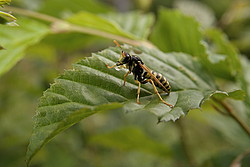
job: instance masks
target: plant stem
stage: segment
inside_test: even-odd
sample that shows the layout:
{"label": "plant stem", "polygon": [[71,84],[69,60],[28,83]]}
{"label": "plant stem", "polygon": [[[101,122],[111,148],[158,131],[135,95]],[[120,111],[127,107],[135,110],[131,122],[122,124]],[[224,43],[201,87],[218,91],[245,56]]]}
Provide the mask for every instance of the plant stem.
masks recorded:
{"label": "plant stem", "polygon": [[231,163],[230,167],[240,167],[241,165],[242,160],[247,156],[250,154],[250,149],[247,150],[236,157],[232,163]]}
{"label": "plant stem", "polygon": [[[229,115],[230,116],[237,122],[246,133],[250,136],[250,128],[237,114],[233,111],[231,107],[227,106],[229,105],[224,102],[219,100],[218,100],[215,98],[213,98],[214,101],[222,107],[223,107],[223,108]],[[217,107],[214,106],[216,105],[213,105],[214,109],[220,112],[221,114],[221,110]]]}
{"label": "plant stem", "polygon": [[189,145],[188,140],[188,133],[187,135],[186,131],[184,123],[185,123],[183,119],[181,119],[176,122],[179,128],[180,138],[181,143],[183,150],[184,153],[186,157],[189,164],[189,166],[193,167],[197,167],[198,166],[194,157],[191,152],[192,149],[191,148]]}
{"label": "plant stem", "polygon": [[36,18],[44,21],[50,22],[54,22],[61,21],[61,20],[54,17],[48,15],[35,12],[28,10],[23,9],[15,7],[6,6],[6,7],[1,10],[7,11],[11,11],[18,14],[25,16]]}
{"label": "plant stem", "polygon": [[223,102],[222,101],[220,102],[224,109],[229,113],[231,117],[237,121],[237,122],[248,134],[250,137],[250,129],[248,125],[233,111],[230,107]]}
{"label": "plant stem", "polygon": [[121,36],[110,33],[103,31],[91,28],[80,26],[75,25],[61,19],[44,14],[43,14],[36,12],[18,8],[14,7],[5,7],[4,11],[13,11],[13,12],[21,15],[38,19],[49,22],[54,24],[59,23],[65,25],[66,28],[68,28],[63,30],[66,31],[75,31],[77,32],[89,34],[106,38],[114,40],[115,39],[121,42],[129,44],[136,46],[143,45],[150,48],[154,48],[155,47],[152,43],[148,41],[136,40]]}

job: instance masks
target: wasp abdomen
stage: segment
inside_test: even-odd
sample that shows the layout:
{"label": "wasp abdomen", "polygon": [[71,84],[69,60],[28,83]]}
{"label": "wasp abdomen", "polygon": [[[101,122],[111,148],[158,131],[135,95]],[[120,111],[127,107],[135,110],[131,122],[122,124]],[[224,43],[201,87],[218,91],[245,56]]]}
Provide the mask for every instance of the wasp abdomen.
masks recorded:
{"label": "wasp abdomen", "polygon": [[[149,79],[153,80],[155,85],[161,89],[167,92],[168,93],[169,93],[171,88],[169,83],[166,78],[167,77],[165,77],[161,74],[151,70],[151,74],[159,80],[159,81],[162,85],[159,85],[157,81],[156,83],[154,79],[148,72],[145,71],[143,75],[144,80],[145,79]],[[162,87],[163,84],[164,87]]]}

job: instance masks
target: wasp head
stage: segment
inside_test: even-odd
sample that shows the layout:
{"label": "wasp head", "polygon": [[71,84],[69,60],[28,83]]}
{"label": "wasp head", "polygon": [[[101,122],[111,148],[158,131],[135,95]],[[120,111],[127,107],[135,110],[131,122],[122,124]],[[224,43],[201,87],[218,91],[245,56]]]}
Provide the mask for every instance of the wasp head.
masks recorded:
{"label": "wasp head", "polygon": [[129,53],[122,51],[122,53],[118,61],[117,60],[117,65],[127,64],[131,59],[131,55]]}
{"label": "wasp head", "polygon": [[116,64],[117,65],[122,65],[128,63],[131,59],[131,55],[128,53],[122,50],[122,48],[119,43],[115,40],[114,41],[114,42],[122,51],[121,55],[119,59]]}

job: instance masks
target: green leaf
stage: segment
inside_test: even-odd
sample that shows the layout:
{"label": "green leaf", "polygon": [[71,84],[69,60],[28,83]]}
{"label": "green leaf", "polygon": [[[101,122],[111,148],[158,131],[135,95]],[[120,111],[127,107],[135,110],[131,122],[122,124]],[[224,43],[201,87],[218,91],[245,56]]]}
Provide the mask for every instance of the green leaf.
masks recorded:
{"label": "green leaf", "polygon": [[[72,33],[58,33],[51,35],[47,36],[43,41],[44,42],[50,46],[52,46],[58,50],[68,53],[76,50],[81,50],[82,48],[86,48],[90,47],[94,45],[98,45],[98,42],[102,41],[98,38],[92,35],[85,34],[74,32],[70,32]],[[69,45],[68,41],[71,41],[71,44]]]}
{"label": "green leaf", "polygon": [[34,21],[33,21],[26,19],[19,19],[19,22],[20,26],[16,27],[12,27],[0,25],[1,44],[5,49],[0,52],[0,75],[4,74],[6,72],[10,69],[24,56],[25,50],[27,48],[32,45],[33,45],[41,40],[49,31],[48,27],[41,23]]}
{"label": "green leaf", "polygon": [[206,4],[202,2],[198,1],[176,1],[174,6],[186,15],[191,16],[197,20],[201,25],[203,28],[207,27],[211,27],[215,23],[216,17],[215,19],[214,11]]}
{"label": "green leaf", "polygon": [[84,11],[82,11],[72,16],[67,19],[70,23],[85,27],[113,34],[130,38],[135,39],[137,38],[131,34],[124,31],[122,29],[116,22],[108,20],[101,16],[99,16],[95,14]]}
{"label": "green leaf", "polygon": [[[139,12],[131,12],[123,14],[112,13],[99,15],[84,11],[82,11],[66,19],[69,22],[75,26],[80,26],[80,28],[85,29],[92,34],[102,36],[111,36],[114,40],[116,36],[129,38],[132,39],[136,39],[145,40],[148,36],[154,19],[152,14],[143,14]],[[85,36],[80,38],[79,32],[74,39],[80,39],[75,41],[81,46],[86,42],[83,41],[88,41],[89,45],[89,40],[84,39],[92,37],[92,41],[97,39],[92,36],[88,36],[85,34],[81,34]],[[64,46],[66,49],[68,46]],[[64,38],[66,38],[65,35],[64,33]],[[64,44],[68,45],[67,42]],[[67,41],[66,39],[62,41]],[[62,42],[58,43],[61,44]],[[60,32],[60,27],[59,30]]]}
{"label": "green leaf", "polygon": [[119,24],[122,29],[128,33],[131,33],[140,39],[147,39],[151,30],[154,20],[154,16],[151,14],[141,14],[143,13],[136,11],[132,11],[134,12],[122,13],[111,13],[103,15],[104,17],[109,19],[112,21],[114,21]]}
{"label": "green leaf", "polygon": [[[140,56],[146,65],[153,70],[164,74],[168,79],[172,87],[172,93],[168,96],[162,94],[163,99],[167,102],[175,106],[173,110],[161,102],[155,94],[153,90],[152,85],[148,84],[143,85],[141,89],[141,104],[136,104],[136,94],[138,85],[134,81],[131,75],[127,78],[126,86],[122,86],[125,70],[118,71],[114,69],[107,69],[106,64],[112,65],[120,58],[120,48],[110,48],[94,54],[90,58],[86,58],[73,65],[73,69],[65,71],[65,73],[56,79],[54,84],[46,91],[40,101],[35,120],[35,127],[30,142],[27,155],[27,161],[29,162],[36,152],[57,134],[67,128],[80,121],[80,120],[100,111],[118,108],[122,106],[127,112],[138,111],[151,112],[158,117],[158,121],[164,121],[175,120],[184,115],[191,109],[200,108],[201,104],[212,95],[217,94],[216,87],[213,80],[206,74],[197,60],[187,54],[177,53],[166,54],[156,49],[150,49],[143,47],[133,47],[125,45],[123,50],[129,50],[132,55],[134,49],[141,52]],[[116,104],[117,102],[121,105]]]}
{"label": "green leaf", "polygon": [[188,16],[183,15],[180,11],[176,10],[170,10],[163,8],[162,7],[160,11],[159,9],[159,17],[153,30],[150,40],[163,51],[168,52],[174,51],[187,53],[193,56],[204,56],[205,52],[204,47],[201,43],[202,37],[202,35],[198,28],[200,28],[198,22],[195,21],[195,19]]}
{"label": "green leaf", "polygon": [[[243,89],[246,93],[245,103],[246,103],[248,110],[249,116],[250,114],[250,109],[249,111],[250,105],[250,74],[249,76],[250,70],[250,62],[247,58],[243,57],[241,59],[243,70],[243,75],[240,79],[241,84]],[[249,117],[250,119],[250,116]]]}
{"label": "green leaf", "polygon": [[237,49],[231,44],[227,38],[227,36],[217,29],[213,28],[211,28],[204,31],[204,33],[206,38],[209,42],[208,43],[210,44],[206,45],[207,50],[208,58],[211,63],[210,62],[211,67],[211,71],[217,76],[222,77],[220,78],[232,79],[236,76],[242,73],[242,69]]}
{"label": "green leaf", "polygon": [[[115,109],[121,107],[121,105],[116,103],[100,105],[94,107],[88,106],[78,103],[71,102],[63,96],[54,93],[49,91],[45,92],[44,96],[41,100],[40,106],[36,116],[35,117],[36,124],[35,124],[28,148],[26,155],[26,162],[28,166],[32,157],[47,143],[56,135],[74,124],[87,117],[96,113],[96,112],[110,110]],[[46,104],[49,102],[51,104]]]}
{"label": "green leaf", "polygon": [[66,17],[78,12],[83,11],[87,11],[93,13],[104,13],[109,12],[114,10],[110,7],[111,6],[106,5],[100,1],[94,0],[69,0],[71,1],[65,0],[50,0],[44,2],[41,7],[40,12],[57,17]]}
{"label": "green leaf", "polygon": [[228,93],[230,97],[236,100],[245,100],[246,94],[243,90],[236,90]]}
{"label": "green leaf", "polygon": [[215,92],[217,93],[212,96],[219,100],[222,100],[228,97],[229,97],[236,100],[244,100],[246,96],[246,95],[245,91],[241,90],[234,90],[236,91],[226,92],[217,91]]}
{"label": "green leaf", "polygon": [[5,5],[5,4],[8,5],[10,4],[11,0],[0,0],[0,6]]}
{"label": "green leaf", "polygon": [[0,12],[0,24],[11,24],[12,23],[13,24],[15,22],[16,18],[12,15],[8,13],[1,11]]}
{"label": "green leaf", "polygon": [[206,30],[202,33],[199,23],[195,21],[195,19],[184,15],[180,12],[175,10],[169,10],[162,8],[159,13],[159,18],[152,33],[150,40],[163,51],[168,52],[174,51],[187,53],[193,56],[198,58],[202,64],[206,67],[207,71],[211,72],[214,75],[221,78],[232,80],[236,78],[238,74],[242,72],[237,50],[230,43],[226,37],[226,35],[216,29],[210,29]]}
{"label": "green leaf", "polygon": [[159,156],[166,157],[170,152],[169,148],[165,145],[160,143],[146,135],[142,130],[135,127],[126,127],[108,133],[96,135],[90,138],[90,143],[94,144],[95,146],[98,145],[104,146],[104,147],[116,149],[128,151],[133,151],[133,150],[150,153]]}

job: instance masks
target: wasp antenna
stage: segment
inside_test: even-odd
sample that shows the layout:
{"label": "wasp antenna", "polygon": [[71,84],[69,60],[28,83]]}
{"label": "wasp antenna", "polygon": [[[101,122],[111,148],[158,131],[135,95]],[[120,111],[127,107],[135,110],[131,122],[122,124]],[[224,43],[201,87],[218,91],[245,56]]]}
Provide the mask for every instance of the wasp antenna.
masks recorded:
{"label": "wasp antenna", "polygon": [[122,49],[122,48],[119,43],[115,40],[112,41],[118,46],[118,47]]}

